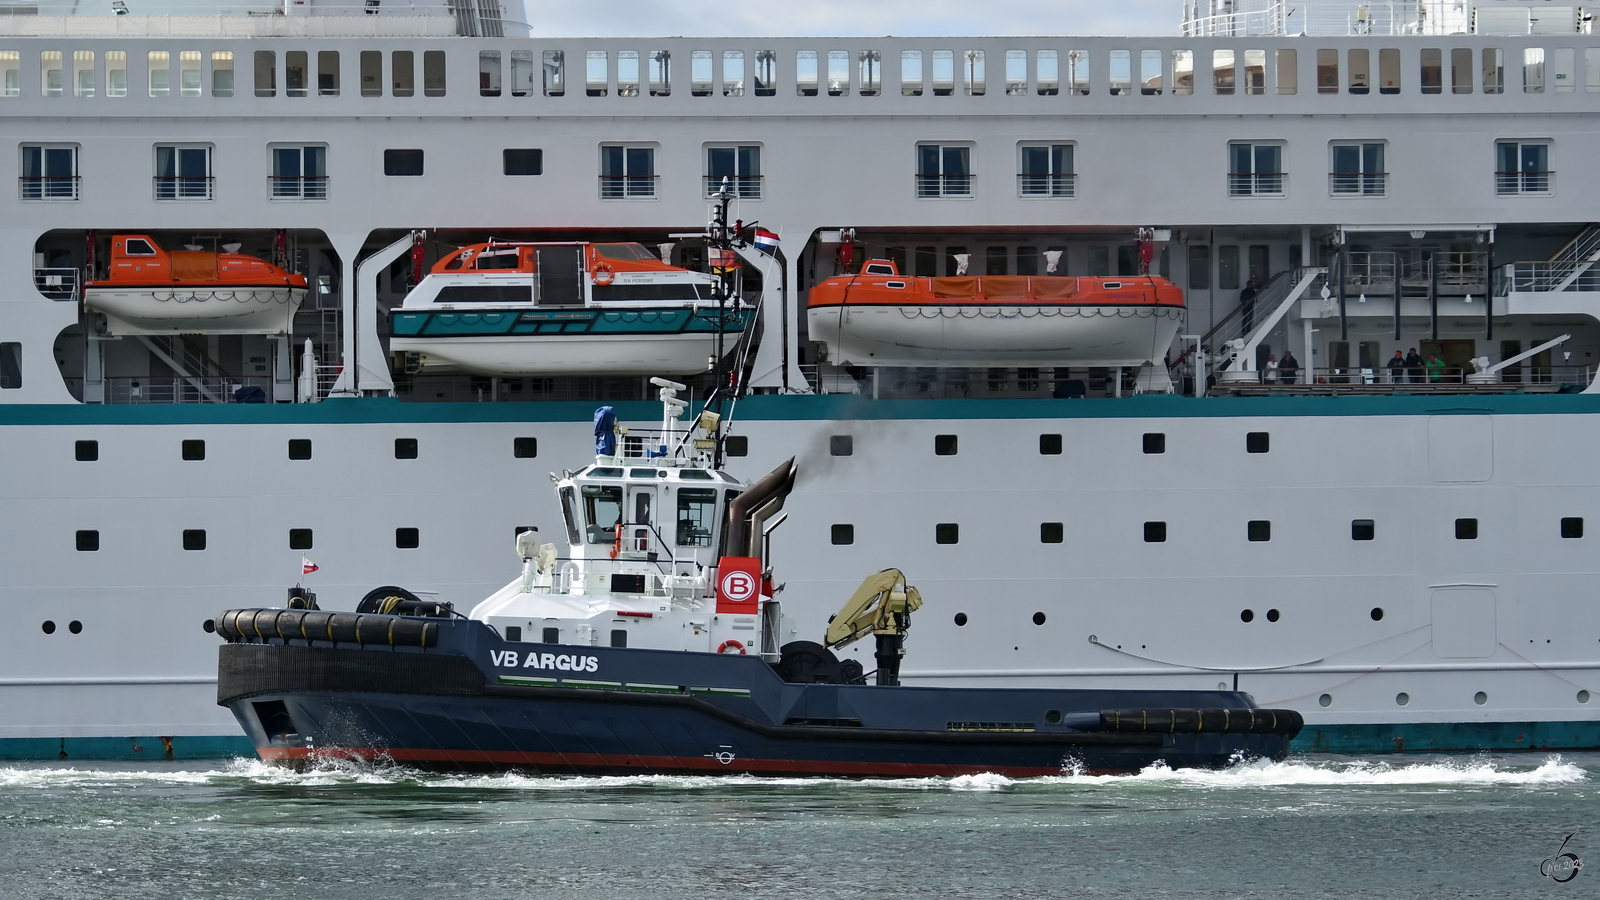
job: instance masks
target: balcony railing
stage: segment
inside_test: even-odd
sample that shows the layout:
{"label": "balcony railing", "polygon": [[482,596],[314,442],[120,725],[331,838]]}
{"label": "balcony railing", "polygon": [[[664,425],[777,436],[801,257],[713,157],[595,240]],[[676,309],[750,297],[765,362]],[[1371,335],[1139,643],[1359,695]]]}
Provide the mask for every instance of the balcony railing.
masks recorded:
{"label": "balcony railing", "polygon": [[37,289],[47,299],[62,301],[77,300],[80,277],[79,269],[64,267],[34,268],[34,282]]}
{"label": "balcony railing", "polygon": [[967,174],[919,174],[915,176],[918,198],[954,197],[970,197],[972,192],[972,182],[975,176]]}
{"label": "balcony railing", "polygon": [[1075,197],[1076,174],[1018,174],[1019,195],[1023,197],[1059,197],[1068,198]]}
{"label": "balcony railing", "polygon": [[1283,196],[1288,174],[1279,172],[1257,172],[1255,173],[1228,173],[1228,187],[1230,196]]}
{"label": "balcony railing", "polygon": [[762,176],[758,175],[732,176],[708,175],[704,176],[705,194],[707,198],[715,198],[721,191],[725,183],[734,196],[740,199],[762,199]]}
{"label": "balcony railing", "polygon": [[1331,194],[1338,196],[1382,196],[1386,195],[1387,173],[1352,173],[1336,172],[1329,175]]}
{"label": "balcony railing", "polygon": [[214,178],[209,176],[156,176],[154,180],[155,198],[159,200],[213,200]]}
{"label": "balcony railing", "polygon": [[602,199],[650,198],[656,197],[656,180],[658,176],[652,175],[600,175],[600,190]]}
{"label": "balcony railing", "polygon": [[1496,171],[1495,176],[1496,193],[1500,195],[1539,194],[1547,194],[1552,191],[1554,171]]}
{"label": "balcony railing", "polygon": [[19,178],[20,197],[24,200],[80,200],[79,188],[80,176],[25,176]]}
{"label": "balcony railing", "polygon": [[269,176],[272,199],[289,199],[322,200],[327,199],[328,176]]}

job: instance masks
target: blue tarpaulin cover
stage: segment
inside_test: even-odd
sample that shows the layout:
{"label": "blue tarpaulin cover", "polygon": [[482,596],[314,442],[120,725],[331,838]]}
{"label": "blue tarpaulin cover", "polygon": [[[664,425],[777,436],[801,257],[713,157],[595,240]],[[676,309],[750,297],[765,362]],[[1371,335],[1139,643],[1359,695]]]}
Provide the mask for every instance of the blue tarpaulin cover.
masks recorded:
{"label": "blue tarpaulin cover", "polygon": [[616,449],[616,431],[617,417],[614,408],[609,406],[604,406],[597,409],[594,415],[594,430],[596,454],[603,456],[614,456]]}

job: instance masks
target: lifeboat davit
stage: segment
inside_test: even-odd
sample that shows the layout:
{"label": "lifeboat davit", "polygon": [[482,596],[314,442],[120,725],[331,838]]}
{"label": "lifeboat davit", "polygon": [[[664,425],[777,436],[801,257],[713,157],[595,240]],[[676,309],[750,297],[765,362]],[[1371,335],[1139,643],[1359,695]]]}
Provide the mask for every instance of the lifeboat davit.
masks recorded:
{"label": "lifeboat davit", "polygon": [[493,242],[469,245],[439,261],[391,315],[391,351],[417,353],[422,367],[504,376],[693,374],[706,371],[708,359],[715,355],[717,331],[725,331],[724,350],[731,352],[754,315],[751,306],[728,299],[721,314],[713,290],[717,277],[667,265],[638,243],[571,243]]}
{"label": "lifeboat davit", "polygon": [[237,334],[286,334],[292,332],[294,315],[308,290],[305,276],[291,273],[260,258],[244,254],[195,251],[167,251],[147,235],[115,235],[112,240],[108,278],[85,285],[84,306],[105,315],[108,333],[115,335],[194,333]]}
{"label": "lifeboat davit", "polygon": [[1182,323],[1185,307],[1181,291],[1170,281],[1156,277],[987,276],[913,277],[900,275],[893,261],[870,260],[859,275],[836,276],[816,285],[808,295],[808,319],[810,339],[827,343],[830,361],[838,365],[907,367],[1134,366],[1162,360]]}

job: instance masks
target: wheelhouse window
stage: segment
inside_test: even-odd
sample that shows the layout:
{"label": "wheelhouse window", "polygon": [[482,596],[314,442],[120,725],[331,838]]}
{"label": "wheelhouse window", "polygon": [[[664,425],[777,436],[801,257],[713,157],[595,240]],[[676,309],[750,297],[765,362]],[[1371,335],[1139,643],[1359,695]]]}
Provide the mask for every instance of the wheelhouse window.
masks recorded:
{"label": "wheelhouse window", "polygon": [[1282,157],[1283,145],[1275,143],[1231,143],[1229,147],[1229,162],[1228,185],[1230,196],[1283,196],[1286,176],[1282,169]]}
{"label": "wheelhouse window", "polygon": [[275,147],[271,148],[273,169],[271,180],[271,195],[273,199],[327,200],[326,147],[321,145],[303,146]]}
{"label": "wheelhouse window", "polygon": [[1380,142],[1363,143],[1336,143],[1331,146],[1332,160],[1330,184],[1331,193],[1335,195],[1383,196],[1386,192],[1386,174],[1384,170],[1384,144]]}
{"label": "wheelhouse window", "polygon": [[1549,143],[1540,141],[1531,142],[1501,141],[1496,143],[1497,168],[1495,177],[1496,193],[1500,195],[1545,195],[1552,192],[1553,176],[1549,163]]}
{"label": "wheelhouse window", "polygon": [[691,547],[711,547],[717,503],[717,491],[713,489],[683,488],[678,491],[676,530],[676,542],[678,546]]}
{"label": "wheelhouse window", "polygon": [[127,51],[106,51],[105,56],[106,76],[106,93],[108,97],[126,97],[128,92],[127,71]]}
{"label": "wheelhouse window", "polygon": [[621,485],[582,485],[581,491],[587,542],[591,544],[603,544],[612,543],[618,538],[617,526],[622,523],[623,489]]}
{"label": "wheelhouse window", "polygon": [[563,517],[569,543],[575,545],[580,543],[580,537],[578,524],[578,509],[575,489],[571,487],[563,487],[560,492],[561,496]]}
{"label": "wheelhouse window", "polygon": [[1024,197],[1075,197],[1074,150],[1073,144],[1022,144],[1020,148],[1019,194]]}
{"label": "wheelhouse window", "polygon": [[642,199],[655,197],[654,147],[645,146],[601,145],[601,199]]}
{"label": "wheelhouse window", "polygon": [[22,145],[22,175],[20,179],[20,195],[22,200],[79,200],[79,182],[77,168],[77,147],[60,145]]}
{"label": "wheelhouse window", "polygon": [[1131,50],[1110,50],[1108,58],[1108,75],[1109,91],[1112,96],[1124,96],[1132,93],[1132,73]]}
{"label": "wheelhouse window", "polygon": [[415,92],[415,60],[414,51],[404,50],[397,50],[392,53],[391,61],[392,97],[413,97]]}
{"label": "wheelhouse window", "polygon": [[1172,94],[1177,95],[1192,95],[1194,90],[1194,51],[1185,49],[1171,51],[1172,79]]}
{"label": "wheelhouse window", "polygon": [[207,146],[181,145],[156,145],[155,150],[155,199],[160,200],[213,200],[213,179],[211,175],[211,148]]}
{"label": "wheelhouse window", "polygon": [[378,51],[361,51],[358,59],[360,90],[360,95],[364,97],[377,97],[383,95],[382,52]]}
{"label": "wheelhouse window", "polygon": [[970,197],[972,193],[971,147],[966,145],[919,144],[917,148],[917,167],[916,178],[917,198]]}
{"label": "wheelhouse window", "polygon": [[706,165],[705,188],[707,197],[715,196],[720,192],[725,181],[733,194],[741,199],[760,199],[762,195],[761,145],[738,145],[734,146],[714,146],[706,148]]}
{"label": "wheelhouse window", "polygon": [[1162,53],[1158,50],[1141,50],[1140,55],[1140,94],[1146,96],[1159,95],[1163,93],[1163,74]]}

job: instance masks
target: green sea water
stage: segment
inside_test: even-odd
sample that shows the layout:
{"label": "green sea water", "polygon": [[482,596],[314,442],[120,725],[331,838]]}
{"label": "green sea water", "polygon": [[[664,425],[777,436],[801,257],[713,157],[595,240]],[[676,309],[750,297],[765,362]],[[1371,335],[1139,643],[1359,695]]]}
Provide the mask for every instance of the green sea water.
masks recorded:
{"label": "green sea water", "polygon": [[[340,900],[571,898],[1009,898],[1600,897],[1600,755],[1501,757],[1295,758],[1283,763],[1246,763],[1221,772],[1154,769],[1126,777],[1066,776],[1019,781],[996,776],[858,781],[691,777],[439,776],[397,768],[339,768],[296,774],[250,761],[0,765],[0,899],[336,898]],[[1596,867],[1559,884],[1540,869],[1573,833],[1564,850]]]}

